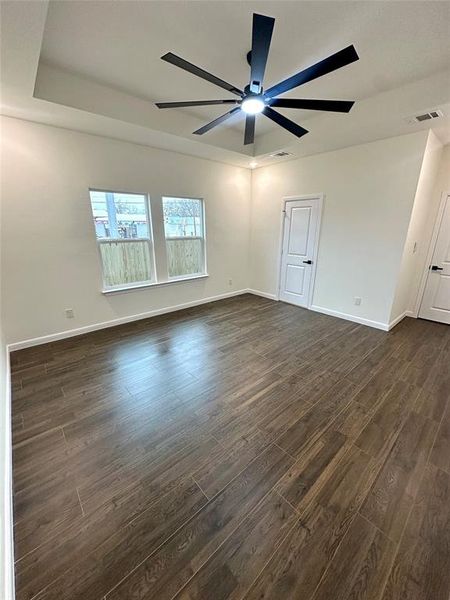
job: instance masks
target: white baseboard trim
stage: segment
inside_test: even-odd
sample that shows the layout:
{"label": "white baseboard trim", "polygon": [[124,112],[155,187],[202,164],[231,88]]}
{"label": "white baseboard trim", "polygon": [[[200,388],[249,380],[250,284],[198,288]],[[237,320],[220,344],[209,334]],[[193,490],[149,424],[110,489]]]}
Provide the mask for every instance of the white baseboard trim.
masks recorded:
{"label": "white baseboard trim", "polygon": [[247,289],[242,289],[237,291],[229,292],[218,295],[163,308],[111,320],[51,334],[21,341],[9,344],[7,350],[10,352],[68,338],[103,329],[172,312],[240,295],[247,293],[252,293]]}
{"label": "white baseboard trim", "polygon": [[[7,347],[8,352],[19,350],[72,337],[99,330],[176,311],[248,293],[276,301],[278,301],[277,295],[250,288],[221,294],[214,296],[172,306],[102,322],[81,327],[21,341],[9,344]],[[392,321],[388,324],[367,319],[318,306],[312,304],[310,310],[369,326],[386,331],[391,329],[406,316],[415,317],[413,311],[407,311]]]}
{"label": "white baseboard trim", "polygon": [[5,433],[1,441],[3,447],[1,451],[1,459],[3,462],[0,469],[3,475],[4,483],[1,487],[1,503],[2,513],[0,519],[1,524],[0,543],[3,549],[0,553],[2,562],[0,569],[2,576],[0,583],[0,597],[6,600],[15,600],[14,553],[13,526],[12,448],[11,431],[11,397],[10,366],[9,353],[6,351],[5,379],[4,383],[6,387],[2,391],[2,405],[0,409],[4,412],[0,420],[5,428]]}
{"label": "white baseboard trim", "polygon": [[273,300],[278,301],[278,298],[276,294],[267,293],[259,290],[253,289],[247,289],[246,292],[255,295],[263,297],[269,299]]}
{"label": "white baseboard trim", "polygon": [[389,324],[375,321],[361,317],[341,312],[315,305],[308,307],[314,311],[329,315],[372,327],[378,329],[385,331],[388,331],[390,326]]}
{"label": "white baseboard trim", "polygon": [[406,317],[416,318],[416,316],[413,311],[408,311],[404,312],[389,323],[389,329],[387,330],[390,330]]}
{"label": "white baseboard trim", "polygon": [[390,330],[394,327],[407,316],[407,312],[405,311],[397,317],[391,321],[389,323],[389,330]]}

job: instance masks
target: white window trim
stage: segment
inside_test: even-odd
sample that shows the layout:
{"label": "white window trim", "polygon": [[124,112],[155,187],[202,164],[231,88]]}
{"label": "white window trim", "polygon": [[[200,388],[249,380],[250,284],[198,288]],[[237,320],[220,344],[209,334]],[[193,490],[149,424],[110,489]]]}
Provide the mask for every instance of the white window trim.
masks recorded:
{"label": "white window trim", "polygon": [[205,239],[201,236],[168,236],[170,237],[165,237],[166,240],[187,240],[198,239],[202,240]]}
{"label": "white window trim", "polygon": [[[204,198],[191,196],[183,196],[168,194],[161,194],[161,204],[163,208],[163,198],[185,200],[183,199],[193,200],[197,200],[201,202],[202,220],[202,236],[172,236],[166,237],[164,223],[163,224],[164,237],[165,241],[170,240],[200,239],[202,243],[203,269],[201,273],[183,276],[178,276],[170,277],[167,272],[167,282],[173,282],[192,279],[196,279],[208,276],[207,265],[206,240],[206,226],[205,203]],[[167,248],[166,250],[166,257],[167,255]]]}
{"label": "white window trim", "polygon": [[201,274],[174,278],[170,278],[170,280],[158,282],[142,283],[131,284],[127,286],[119,286],[112,288],[106,288],[102,290],[102,294],[107,295],[117,293],[121,293],[131,291],[138,289],[147,288],[161,287],[174,284],[181,283],[185,283],[197,280],[205,279],[209,277],[209,273],[203,273]]}
{"label": "white window trim", "polygon": [[[91,210],[94,233],[97,244],[97,250],[101,267],[102,277],[102,293],[117,291],[124,289],[132,289],[136,287],[142,287],[157,284],[157,278],[154,243],[153,238],[153,227],[150,209],[150,197],[149,193],[124,191],[89,187],[89,199]],[[129,238],[113,238],[109,237],[99,238],[97,236],[95,225],[95,219],[92,212],[91,192],[98,192],[116,194],[123,194],[141,196],[145,199],[144,203],[146,214],[149,237]],[[100,249],[100,244],[113,243],[129,243],[131,242],[147,242],[150,261],[150,279],[129,284],[129,286],[122,284],[115,286],[106,286],[103,259]]]}

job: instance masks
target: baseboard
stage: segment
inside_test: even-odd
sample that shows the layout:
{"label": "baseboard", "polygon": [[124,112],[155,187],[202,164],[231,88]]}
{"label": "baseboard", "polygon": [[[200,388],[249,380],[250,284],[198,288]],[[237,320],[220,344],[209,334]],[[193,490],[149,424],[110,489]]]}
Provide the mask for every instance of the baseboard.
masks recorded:
{"label": "baseboard", "polygon": [[[278,301],[277,295],[250,288],[248,288],[222,294],[172,306],[145,312],[85,326],[73,329],[12,343],[7,346],[7,350],[10,352],[52,342],[115,326],[164,314],[236,296],[248,293],[276,301]],[[386,331],[391,329],[406,316],[415,316],[411,311],[407,311],[388,324],[367,319],[318,306],[313,304],[310,309],[317,312],[340,318]]]}
{"label": "baseboard", "polygon": [[1,453],[4,463],[1,470],[4,471],[4,482],[1,488],[2,499],[1,504],[2,511],[1,518],[1,538],[0,543],[3,549],[0,553],[2,562],[0,569],[2,576],[0,583],[0,597],[6,600],[13,600],[15,596],[14,584],[15,580],[14,575],[14,553],[13,530],[12,461],[11,418],[11,393],[9,353],[6,351],[5,380],[5,388],[2,392],[2,396],[4,395],[4,405],[2,397],[2,404],[0,410],[4,411],[3,419],[4,417],[5,434],[1,442],[4,445]]}
{"label": "baseboard", "polygon": [[413,311],[407,311],[404,312],[400,315],[391,321],[389,324],[388,330],[390,330],[393,328],[406,317],[414,318],[418,318],[417,317]]}
{"label": "baseboard", "polygon": [[407,316],[407,312],[405,311],[397,317],[391,321],[389,323],[388,329],[390,330],[394,327]]}
{"label": "baseboard", "polygon": [[23,349],[84,334],[87,333],[136,321],[200,305],[252,292],[246,288],[240,290],[226,293],[189,302],[153,310],[141,313],[81,327],[21,341],[9,344],[7,348],[9,352]]}
{"label": "baseboard", "polygon": [[278,301],[278,298],[276,294],[272,294],[268,293],[258,290],[249,288],[245,291],[248,293],[259,296],[269,299],[273,300]]}
{"label": "baseboard", "polygon": [[388,331],[391,325],[386,323],[375,321],[361,317],[329,309],[317,305],[313,305],[309,308],[311,310],[350,321],[369,326],[378,329],[385,331]]}

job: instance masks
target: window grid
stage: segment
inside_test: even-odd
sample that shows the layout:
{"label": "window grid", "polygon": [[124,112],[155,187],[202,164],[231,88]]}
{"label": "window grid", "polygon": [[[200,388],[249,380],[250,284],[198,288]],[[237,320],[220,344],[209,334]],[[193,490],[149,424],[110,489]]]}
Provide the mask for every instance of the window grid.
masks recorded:
{"label": "window grid", "polygon": [[[119,288],[133,287],[156,282],[156,274],[152,227],[152,222],[149,207],[149,198],[147,194],[94,189],[90,189],[91,208],[93,214],[97,245],[101,264],[103,285],[105,290],[112,290]],[[147,236],[123,237],[119,235],[119,226],[117,220],[117,208],[115,204],[115,196],[137,197],[141,199],[145,210],[145,220]],[[105,235],[99,236],[98,226],[99,221],[95,214],[93,194],[103,194],[106,202],[106,213],[108,228],[104,227]],[[130,221],[138,220],[129,218]]]}
{"label": "window grid", "polygon": [[[206,273],[205,230],[204,203],[202,199],[171,196],[162,196],[164,228],[166,244],[167,271],[169,280],[182,279],[191,276],[198,276]],[[184,230],[184,235],[179,235],[180,230]]]}

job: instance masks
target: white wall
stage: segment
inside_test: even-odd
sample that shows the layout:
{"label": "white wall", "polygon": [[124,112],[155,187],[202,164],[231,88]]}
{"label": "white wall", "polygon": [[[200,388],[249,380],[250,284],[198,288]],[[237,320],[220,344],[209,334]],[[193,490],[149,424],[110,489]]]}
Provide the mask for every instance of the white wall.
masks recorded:
{"label": "white wall", "polygon": [[[9,362],[9,356],[7,352],[3,331],[2,308],[2,300],[0,295],[0,598],[6,600],[13,600],[14,596],[13,545],[12,493],[12,463],[11,440],[11,414]],[[0,201],[0,229],[2,220],[2,207]],[[0,282],[2,274],[0,261]],[[2,250],[0,243],[0,259]]]}
{"label": "white wall", "polygon": [[440,196],[433,193],[442,153],[442,144],[432,131],[430,131],[427,142],[411,215],[398,276],[397,286],[390,317],[392,321],[404,314],[405,312],[412,313],[415,306],[433,227],[439,207]]}
{"label": "white wall", "polygon": [[0,483],[0,598],[7,600],[13,600],[14,579],[13,572],[13,545],[12,494],[11,463],[12,459],[11,452],[11,427],[9,362],[0,322]]}
{"label": "white wall", "polygon": [[[2,201],[3,286],[6,341],[12,343],[185,303],[192,302],[247,288],[251,174],[248,170],[202,159],[10,118],[3,118]],[[205,199],[208,271],[210,275],[207,279],[102,296],[101,271],[93,228],[88,187],[146,193],[151,196],[174,195],[201,197]],[[75,318],[69,320],[65,318],[64,308],[74,308]]]}
{"label": "white wall", "polygon": [[424,226],[422,236],[423,241],[422,246],[423,258],[417,267],[411,290],[410,304],[413,315],[417,316],[420,306],[428,272],[428,266],[427,259],[431,258],[430,254],[433,250],[431,244],[433,233],[436,223],[437,216],[442,200],[443,194],[450,193],[450,145],[446,145],[442,151],[441,158],[437,174],[431,194],[430,209],[429,217]]}
{"label": "white wall", "polygon": [[[410,135],[392,138],[258,169],[252,173],[252,222],[250,262],[250,288],[273,294],[277,294],[281,207],[282,197],[324,192],[325,196],[313,306],[352,316],[377,324],[388,325],[399,268],[427,138],[427,132],[418,132]],[[355,306],[353,300],[356,295],[362,298],[361,306]]]}
{"label": "white wall", "polygon": [[[193,302],[249,288],[273,295],[277,292],[282,197],[322,192],[325,196],[313,306],[342,315],[348,315],[375,325],[386,326],[397,313],[392,301],[403,307],[417,281],[416,261],[423,261],[426,243],[422,241],[413,261],[402,262],[408,230],[414,238],[432,226],[432,211],[411,229],[409,221],[415,198],[426,198],[435,169],[437,141],[424,131],[260,168],[252,173],[241,168],[105,138],[4,117],[3,122],[2,198],[3,294],[6,342],[13,343]],[[92,223],[88,192],[89,187],[148,193],[155,198],[167,194],[205,197],[209,279],[107,295],[101,294],[101,272]],[[75,319],[65,319],[64,308],[74,308]],[[401,294],[397,287],[399,272],[408,284],[401,283]],[[363,298],[360,306],[353,305],[354,296]]]}

